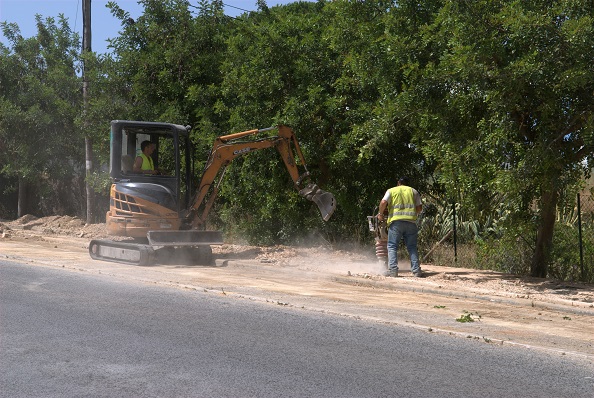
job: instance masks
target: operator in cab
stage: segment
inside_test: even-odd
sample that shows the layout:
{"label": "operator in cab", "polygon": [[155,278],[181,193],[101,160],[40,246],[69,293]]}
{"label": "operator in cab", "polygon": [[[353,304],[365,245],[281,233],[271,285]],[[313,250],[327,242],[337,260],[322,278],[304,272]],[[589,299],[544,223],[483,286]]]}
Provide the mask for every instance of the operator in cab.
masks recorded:
{"label": "operator in cab", "polygon": [[141,143],[141,154],[136,157],[133,167],[133,173],[152,174],[158,174],[158,171],[155,169],[152,157],[151,156],[156,148],[155,144],[147,140]]}

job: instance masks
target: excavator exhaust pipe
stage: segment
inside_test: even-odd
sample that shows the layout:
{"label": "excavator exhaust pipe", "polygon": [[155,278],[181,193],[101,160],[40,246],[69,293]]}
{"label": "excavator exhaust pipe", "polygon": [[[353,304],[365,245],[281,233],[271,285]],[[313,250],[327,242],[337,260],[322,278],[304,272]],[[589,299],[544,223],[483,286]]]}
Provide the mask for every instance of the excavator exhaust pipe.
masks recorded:
{"label": "excavator exhaust pipe", "polygon": [[317,205],[322,217],[324,221],[328,221],[334,212],[336,208],[336,201],[333,195],[329,192],[321,190],[316,184],[310,183],[304,188],[299,191],[299,194],[308,200],[313,202]]}

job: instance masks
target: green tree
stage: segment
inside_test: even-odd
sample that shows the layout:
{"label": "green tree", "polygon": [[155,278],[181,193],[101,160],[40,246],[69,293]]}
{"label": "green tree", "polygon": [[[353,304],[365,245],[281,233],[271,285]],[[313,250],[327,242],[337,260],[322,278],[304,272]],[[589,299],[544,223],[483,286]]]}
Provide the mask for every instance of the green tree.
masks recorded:
{"label": "green tree", "polygon": [[[338,1],[328,4],[327,14],[332,22],[329,26],[326,35],[332,48],[341,55],[340,76],[333,82],[336,89],[335,98],[341,101],[345,111],[340,116],[344,127],[333,157],[342,172],[334,177],[346,187],[345,206],[350,206],[350,213],[361,218],[361,209],[365,209],[369,215],[377,205],[386,189],[395,185],[399,176],[408,175],[419,190],[426,194],[429,187],[425,182],[432,171],[413,140],[413,130],[409,122],[417,115],[402,108],[401,95],[407,88],[406,67],[417,51],[418,28],[430,21],[431,10],[428,6],[433,2],[423,2],[423,6],[416,3],[411,7],[410,2],[398,2],[377,0],[363,2]],[[356,223],[354,218],[349,222]]]}
{"label": "green tree", "polygon": [[78,190],[81,184],[80,176],[72,172],[82,165],[82,140],[73,123],[81,105],[80,80],[77,75],[78,70],[78,35],[70,30],[67,20],[61,14],[57,21],[50,17],[43,20],[41,16],[36,15],[37,35],[27,39],[23,38],[16,24],[2,23],[3,35],[9,39],[10,48],[2,47],[1,58],[2,89],[0,96],[0,136],[2,157],[7,160],[2,169],[3,174],[17,177],[19,182],[19,216],[28,211],[39,213],[79,212],[82,194]]}
{"label": "green tree", "polygon": [[591,98],[594,87],[594,65],[591,61],[591,49],[594,45],[592,4],[588,1],[484,1],[471,2],[445,1],[433,20],[420,31],[421,53],[430,54],[426,62],[411,64],[410,87],[404,96],[410,112],[416,112],[416,138],[428,158],[438,164],[440,181],[447,187],[451,197],[467,198],[476,208],[486,193],[505,192],[508,205],[518,214],[528,215],[534,202],[538,205],[535,248],[531,271],[532,276],[546,277],[551,249],[557,203],[563,188],[575,184],[586,172],[592,156],[593,111]]}
{"label": "green tree", "polygon": [[107,3],[112,12],[122,23],[121,35],[111,40],[110,46],[113,50],[114,68],[109,72],[112,79],[116,79],[122,93],[131,107],[125,117],[137,120],[148,120],[172,122],[193,126],[192,138],[196,145],[197,159],[196,166],[200,168],[216,135],[225,130],[225,121],[216,111],[222,77],[221,65],[226,54],[226,41],[232,19],[223,15],[223,2],[201,0],[197,7],[190,6],[189,2],[176,0],[161,1],[155,0],[143,0],[144,12],[135,22],[129,14],[113,2]]}
{"label": "green tree", "polygon": [[[329,47],[325,31],[327,25],[332,20],[325,13],[325,2],[312,3],[296,3],[268,8],[260,3],[260,13],[246,13],[236,20],[229,44],[227,56],[223,65],[222,99],[217,105],[217,111],[222,115],[228,115],[229,130],[235,131],[284,124],[294,129],[313,178],[323,189],[332,190],[330,182],[334,177],[331,155],[339,140],[341,105],[335,100],[333,83],[341,73],[337,54]],[[323,231],[329,226],[321,224],[316,209],[297,194],[281,160],[275,153],[267,151],[236,160],[227,175],[222,197],[227,201],[226,212],[233,214],[234,223],[249,229],[251,225],[260,225],[267,242],[277,240],[286,241],[316,227]],[[312,212],[304,217],[309,207]]]}

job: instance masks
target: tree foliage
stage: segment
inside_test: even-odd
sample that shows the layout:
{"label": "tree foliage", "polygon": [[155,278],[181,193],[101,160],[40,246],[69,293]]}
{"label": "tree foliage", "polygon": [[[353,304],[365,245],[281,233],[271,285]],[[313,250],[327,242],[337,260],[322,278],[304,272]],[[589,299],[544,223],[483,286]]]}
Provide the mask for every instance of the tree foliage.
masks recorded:
{"label": "tree foliage", "polygon": [[538,205],[537,237],[532,269],[533,276],[545,276],[552,239],[556,208],[561,193],[568,186],[575,185],[588,170],[592,152],[592,95],[594,81],[593,66],[585,51],[594,45],[592,34],[592,8],[590,3],[575,1],[546,2],[542,1],[478,1],[474,3],[446,1],[422,34],[422,41],[432,48],[431,61],[413,77],[409,103],[420,113],[417,138],[422,141],[422,149],[427,158],[439,163],[439,178],[452,196],[480,210],[483,197],[502,191],[508,193],[505,199],[518,216],[530,214],[533,204]]}
{"label": "tree foliage", "polygon": [[[11,48],[3,47],[1,52],[0,133],[3,174],[16,177],[24,191],[19,192],[22,211],[38,207],[47,211],[76,211],[80,209],[81,201],[70,201],[67,197],[54,197],[48,193],[57,190],[64,193],[66,186],[75,190],[81,183],[73,172],[83,164],[81,137],[74,127],[74,119],[80,110],[81,103],[80,90],[80,80],[77,76],[79,66],[78,35],[72,32],[63,16],[56,20],[50,17],[43,19],[39,14],[36,18],[38,32],[36,36],[28,39],[22,37],[19,28],[15,24],[2,23],[3,34],[10,40]],[[39,203],[26,203],[25,190],[26,186],[36,189],[39,196],[49,198]],[[79,198],[83,196],[78,190]]]}
{"label": "tree foliage", "polygon": [[[504,213],[496,231],[533,231],[535,237],[531,274],[544,277],[552,250],[556,208],[589,172],[593,150],[593,110],[594,74],[591,53],[594,46],[594,6],[587,0],[523,0],[335,1],[299,2],[269,8],[264,0],[255,2],[259,10],[231,18],[225,15],[222,0],[201,0],[196,7],[184,0],[140,0],[145,12],[135,20],[113,1],[107,5],[121,23],[121,31],[110,40],[111,54],[86,54],[92,98],[84,115],[80,108],[77,39],[63,19],[39,19],[37,37],[22,39],[16,25],[2,24],[11,47],[0,47],[0,144],[2,173],[35,181],[39,174],[56,176],[80,165],[81,136],[93,136],[97,152],[107,157],[109,119],[157,120],[192,125],[198,175],[216,135],[286,123],[295,130],[314,180],[337,197],[338,209],[330,223],[321,223],[316,209],[297,195],[279,157],[271,151],[259,152],[232,162],[214,212],[226,224],[229,233],[265,243],[293,242],[306,237],[307,231],[318,230],[327,240],[367,239],[365,216],[371,214],[383,194],[402,175],[409,175],[425,197],[434,197],[436,203],[460,202],[464,220],[485,226]],[[59,159],[51,159],[52,150],[67,154]]]}

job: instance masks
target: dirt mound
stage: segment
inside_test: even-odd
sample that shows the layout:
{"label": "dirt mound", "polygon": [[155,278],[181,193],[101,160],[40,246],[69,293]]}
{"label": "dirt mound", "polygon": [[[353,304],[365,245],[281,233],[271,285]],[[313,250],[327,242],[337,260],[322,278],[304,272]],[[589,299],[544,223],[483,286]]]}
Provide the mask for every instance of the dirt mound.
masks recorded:
{"label": "dirt mound", "polygon": [[38,218],[32,215],[25,215],[13,221],[0,221],[0,232],[4,234],[10,233],[17,234],[21,231],[33,231],[41,233],[45,235],[58,235],[91,238],[101,238],[107,236],[104,223],[87,225],[83,220],[77,217],[65,216],[53,216]]}

